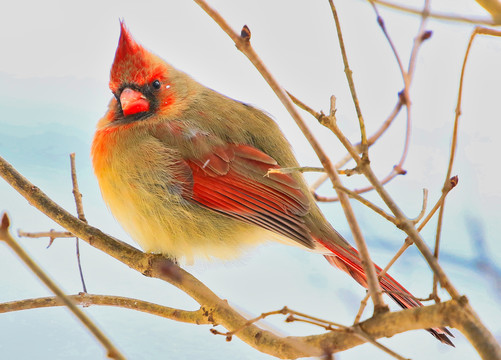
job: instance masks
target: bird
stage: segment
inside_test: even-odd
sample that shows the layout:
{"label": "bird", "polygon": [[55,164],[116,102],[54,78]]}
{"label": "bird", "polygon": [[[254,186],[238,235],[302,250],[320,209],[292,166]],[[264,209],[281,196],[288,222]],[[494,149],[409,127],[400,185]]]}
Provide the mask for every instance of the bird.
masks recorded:
{"label": "bird", "polygon": [[[105,114],[98,122],[91,148],[93,168],[104,200],[113,215],[144,251],[162,254],[173,260],[191,262],[196,259],[233,258],[253,246],[272,239],[322,254],[331,265],[345,272],[366,289],[367,280],[358,252],[334,229],[321,212],[300,172],[286,173],[279,169],[299,166],[290,145],[276,123],[264,112],[251,105],[230,98],[204,86],[139,44],[121,20],[119,41],[110,73],[109,87],[113,95]],[[421,307],[421,303],[388,273],[378,279],[381,287],[403,309]],[[450,330],[443,328],[429,328],[429,332],[443,343],[453,346]],[[382,269],[376,265],[377,274]]]}

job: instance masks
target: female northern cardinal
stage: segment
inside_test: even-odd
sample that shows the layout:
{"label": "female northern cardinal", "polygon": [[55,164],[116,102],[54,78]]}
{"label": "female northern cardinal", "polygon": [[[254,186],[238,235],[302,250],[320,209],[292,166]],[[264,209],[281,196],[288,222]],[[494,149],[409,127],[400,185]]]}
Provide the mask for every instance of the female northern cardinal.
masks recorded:
{"label": "female northern cardinal", "polygon": [[[197,256],[214,257],[233,257],[240,249],[270,238],[302,246],[307,249],[322,253],[331,264],[347,273],[363,286],[367,287],[366,277],[356,250],[334,230],[321,213],[300,174],[267,173],[271,169],[298,166],[288,143],[274,121],[261,111],[244,103],[233,100],[203,86],[184,73],[174,68],[135,42],[122,22],[121,33],[112,68],[109,86],[114,96],[104,117],[99,121],[92,146],[93,166],[105,201],[117,219],[145,251],[164,254],[174,259],[192,259]],[[381,288],[403,308],[423,306],[410,293],[389,275],[385,275],[380,281]],[[436,328],[427,330],[442,342],[453,345],[447,335],[451,335],[447,329]]]}

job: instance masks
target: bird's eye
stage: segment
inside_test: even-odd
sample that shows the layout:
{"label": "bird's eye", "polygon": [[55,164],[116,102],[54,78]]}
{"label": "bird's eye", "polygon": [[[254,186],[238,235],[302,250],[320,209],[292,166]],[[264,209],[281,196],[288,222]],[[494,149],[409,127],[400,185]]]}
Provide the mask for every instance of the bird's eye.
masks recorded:
{"label": "bird's eye", "polygon": [[152,82],[152,86],[153,88],[158,90],[159,88],[160,90],[161,84],[159,80],[156,80]]}

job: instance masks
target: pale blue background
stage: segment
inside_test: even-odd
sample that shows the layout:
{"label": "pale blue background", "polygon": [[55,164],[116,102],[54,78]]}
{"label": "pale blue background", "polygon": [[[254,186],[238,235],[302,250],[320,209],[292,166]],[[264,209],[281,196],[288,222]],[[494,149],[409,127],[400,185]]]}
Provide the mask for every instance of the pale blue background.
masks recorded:
{"label": "pale blue background", "polygon": [[[11,3],[0,13],[0,154],[62,206],[73,211],[68,153],[76,152],[79,179],[87,217],[91,224],[112,235],[133,243],[111,216],[102,201],[90,164],[89,149],[95,125],[104,112],[111,95],[106,85],[119,33],[118,19],[123,18],[138,41],[206,85],[235,98],[252,103],[273,115],[289,138],[302,165],[318,165],[318,161],[284,109],[256,71],[212,20],[192,2],[167,0],[144,3],[128,1],[99,2],[33,1]],[[469,297],[476,311],[497,337],[501,337],[500,285],[474,267],[475,246],[468,228],[476,221],[486,240],[489,253],[499,265],[501,200],[498,139],[500,127],[501,39],[479,38],[474,45],[466,75],[457,160],[453,171],[461,180],[447,201],[442,248],[442,264],[457,288]],[[356,119],[347,88],[328,1],[280,1],[210,1],[237,30],[245,23],[251,28],[253,45],[283,86],[314,108],[328,111],[329,95],[336,94],[339,124],[355,142],[358,138]],[[352,322],[365,291],[342,273],[331,268],[320,256],[280,245],[266,245],[230,262],[201,263],[187,268],[224,299],[252,315],[286,306],[347,325]],[[387,188],[410,217],[419,214],[422,188],[430,189],[430,208],[439,196],[447,164],[460,68],[471,29],[469,25],[429,21],[434,36],[422,47],[412,93],[413,109],[413,137],[406,167],[408,174],[393,181]],[[230,343],[209,333],[209,327],[183,324],[128,310],[92,307],[86,310],[109,335],[129,359],[271,359],[236,339]],[[338,8],[369,134],[376,129],[394,105],[402,83],[395,61],[376,23],[372,9],[365,1],[337,1]],[[105,357],[102,349],[65,309],[59,307],[0,315],[0,357],[12,359],[89,359]],[[198,306],[182,292],[158,280],[146,278],[82,243],[82,259],[89,292],[128,296],[192,310]],[[58,240],[46,251],[47,240],[23,239],[21,243],[69,294],[81,291],[72,239]],[[478,356],[460,333],[456,331],[456,350],[440,344],[424,331],[411,332],[381,341],[403,355],[415,359],[472,359]],[[0,245],[0,302],[50,295],[4,245]],[[357,203],[353,203],[375,260],[383,266],[404,240],[404,235]],[[59,227],[28,205],[26,201],[0,180],[0,210],[8,210],[15,230],[40,231]],[[416,295],[424,297],[430,293],[432,277],[421,257],[411,248],[391,272]],[[403,114],[371,153],[376,172],[383,177],[398,160],[401,152],[405,118]],[[418,24],[417,17],[380,10],[405,62]],[[334,138],[305,114],[307,120],[335,161],[345,153]],[[302,324],[284,324],[278,316],[265,323],[283,334],[300,335],[322,331]],[[340,359],[388,359],[387,355],[368,344],[336,356]],[[453,9],[463,14],[486,15],[472,0],[437,2],[437,10]],[[351,238],[338,203],[323,205],[324,212],[340,232]],[[430,244],[434,239],[433,221],[423,234]],[[352,188],[364,183],[354,176],[346,182]]]}

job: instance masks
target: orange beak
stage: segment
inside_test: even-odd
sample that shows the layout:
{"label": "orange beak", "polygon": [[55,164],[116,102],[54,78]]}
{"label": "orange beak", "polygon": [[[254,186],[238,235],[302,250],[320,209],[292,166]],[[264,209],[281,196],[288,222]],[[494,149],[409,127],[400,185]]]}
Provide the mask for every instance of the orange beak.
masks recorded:
{"label": "orange beak", "polygon": [[137,113],[144,112],[149,110],[150,105],[148,101],[141,92],[133,90],[129,88],[125,88],[122,92],[120,96],[120,101],[123,113],[126,116],[132,115]]}

